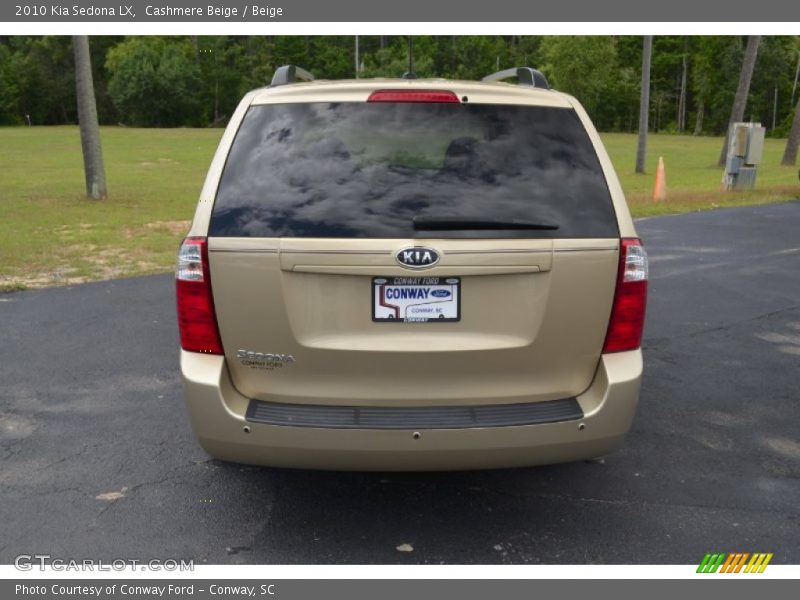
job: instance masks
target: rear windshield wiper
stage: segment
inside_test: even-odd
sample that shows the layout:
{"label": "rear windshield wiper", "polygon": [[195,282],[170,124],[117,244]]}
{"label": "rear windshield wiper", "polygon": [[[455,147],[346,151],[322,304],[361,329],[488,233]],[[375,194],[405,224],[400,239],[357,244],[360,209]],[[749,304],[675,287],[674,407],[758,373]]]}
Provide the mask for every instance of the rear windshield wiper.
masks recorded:
{"label": "rear windshield wiper", "polygon": [[413,229],[419,231],[431,230],[438,231],[467,230],[558,230],[560,225],[511,219],[495,219],[464,217],[413,217]]}

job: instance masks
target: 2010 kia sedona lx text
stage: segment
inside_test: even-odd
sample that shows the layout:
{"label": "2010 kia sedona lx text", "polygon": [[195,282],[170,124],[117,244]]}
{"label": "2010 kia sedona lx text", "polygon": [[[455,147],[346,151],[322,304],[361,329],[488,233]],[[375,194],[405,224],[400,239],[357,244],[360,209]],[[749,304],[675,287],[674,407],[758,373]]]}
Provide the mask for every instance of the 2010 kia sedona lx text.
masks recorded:
{"label": "2010 kia sedona lx text", "polygon": [[[246,94],[230,121],[211,164],[189,234],[180,248],[176,275],[182,374],[190,422],[203,448],[214,457],[236,462],[302,468],[384,470],[472,469],[534,465],[601,457],[619,445],[630,428],[638,399],[642,367],[641,343],[649,268],[613,167],[587,114],[573,97],[549,89],[543,75],[527,67],[497,73],[480,82],[420,79],[316,81],[304,70],[289,66],[278,69],[271,85]],[[517,76],[518,85],[499,81]]]}

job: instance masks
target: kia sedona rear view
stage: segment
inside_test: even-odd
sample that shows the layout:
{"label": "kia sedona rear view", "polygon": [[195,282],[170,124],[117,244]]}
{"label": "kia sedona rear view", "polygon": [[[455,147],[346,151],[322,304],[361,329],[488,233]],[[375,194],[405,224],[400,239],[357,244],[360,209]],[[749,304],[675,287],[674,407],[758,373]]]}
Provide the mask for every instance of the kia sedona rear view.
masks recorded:
{"label": "kia sedona rear view", "polygon": [[[234,462],[286,467],[349,470],[449,470],[528,466],[603,457],[621,444],[634,418],[642,372],[641,342],[647,293],[648,263],[608,156],[585,111],[574,98],[549,89],[542,74],[526,68],[498,73],[481,82],[412,79],[316,81],[302,68],[279,68],[270,86],[247,93],[231,119],[207,175],[190,232],[179,251],[177,283],[182,373],[189,419],[200,443],[211,456]],[[518,74],[521,86],[498,80]]]}

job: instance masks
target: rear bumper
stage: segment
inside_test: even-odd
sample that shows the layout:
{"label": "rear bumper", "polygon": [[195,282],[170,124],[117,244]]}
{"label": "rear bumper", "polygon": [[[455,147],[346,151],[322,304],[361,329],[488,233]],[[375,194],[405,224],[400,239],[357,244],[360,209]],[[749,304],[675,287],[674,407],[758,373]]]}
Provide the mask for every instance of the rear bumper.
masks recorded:
{"label": "rear bumper", "polygon": [[282,467],[343,470],[388,470],[411,471],[480,469],[528,466],[573,461],[606,455],[620,445],[631,425],[638,399],[642,371],[641,350],[603,355],[591,387],[576,399],[583,413],[580,419],[528,425],[494,427],[390,429],[299,427],[248,422],[245,418],[250,401],[233,388],[223,357],[181,352],[181,365],[187,407],[192,427],[203,448],[214,457],[235,462]]}

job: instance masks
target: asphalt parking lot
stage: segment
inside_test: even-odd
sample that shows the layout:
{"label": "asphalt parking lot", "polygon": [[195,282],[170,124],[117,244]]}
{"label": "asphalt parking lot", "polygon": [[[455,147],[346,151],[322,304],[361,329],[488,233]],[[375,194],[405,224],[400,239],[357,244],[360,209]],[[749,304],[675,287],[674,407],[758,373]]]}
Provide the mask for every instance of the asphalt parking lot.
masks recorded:
{"label": "asphalt parking lot", "polygon": [[211,461],[195,442],[184,412],[178,372],[172,277],[158,276],[0,295],[0,563],[11,563],[17,554],[46,553],[59,558],[193,559],[196,564],[263,563],[698,563],[706,551],[775,552],[774,563],[800,563],[800,202],[642,220],[637,225],[651,255],[651,288],[645,343],[646,371],[638,414],[626,445],[602,464],[581,463],[508,471],[413,474],[328,473],[247,467]]}

